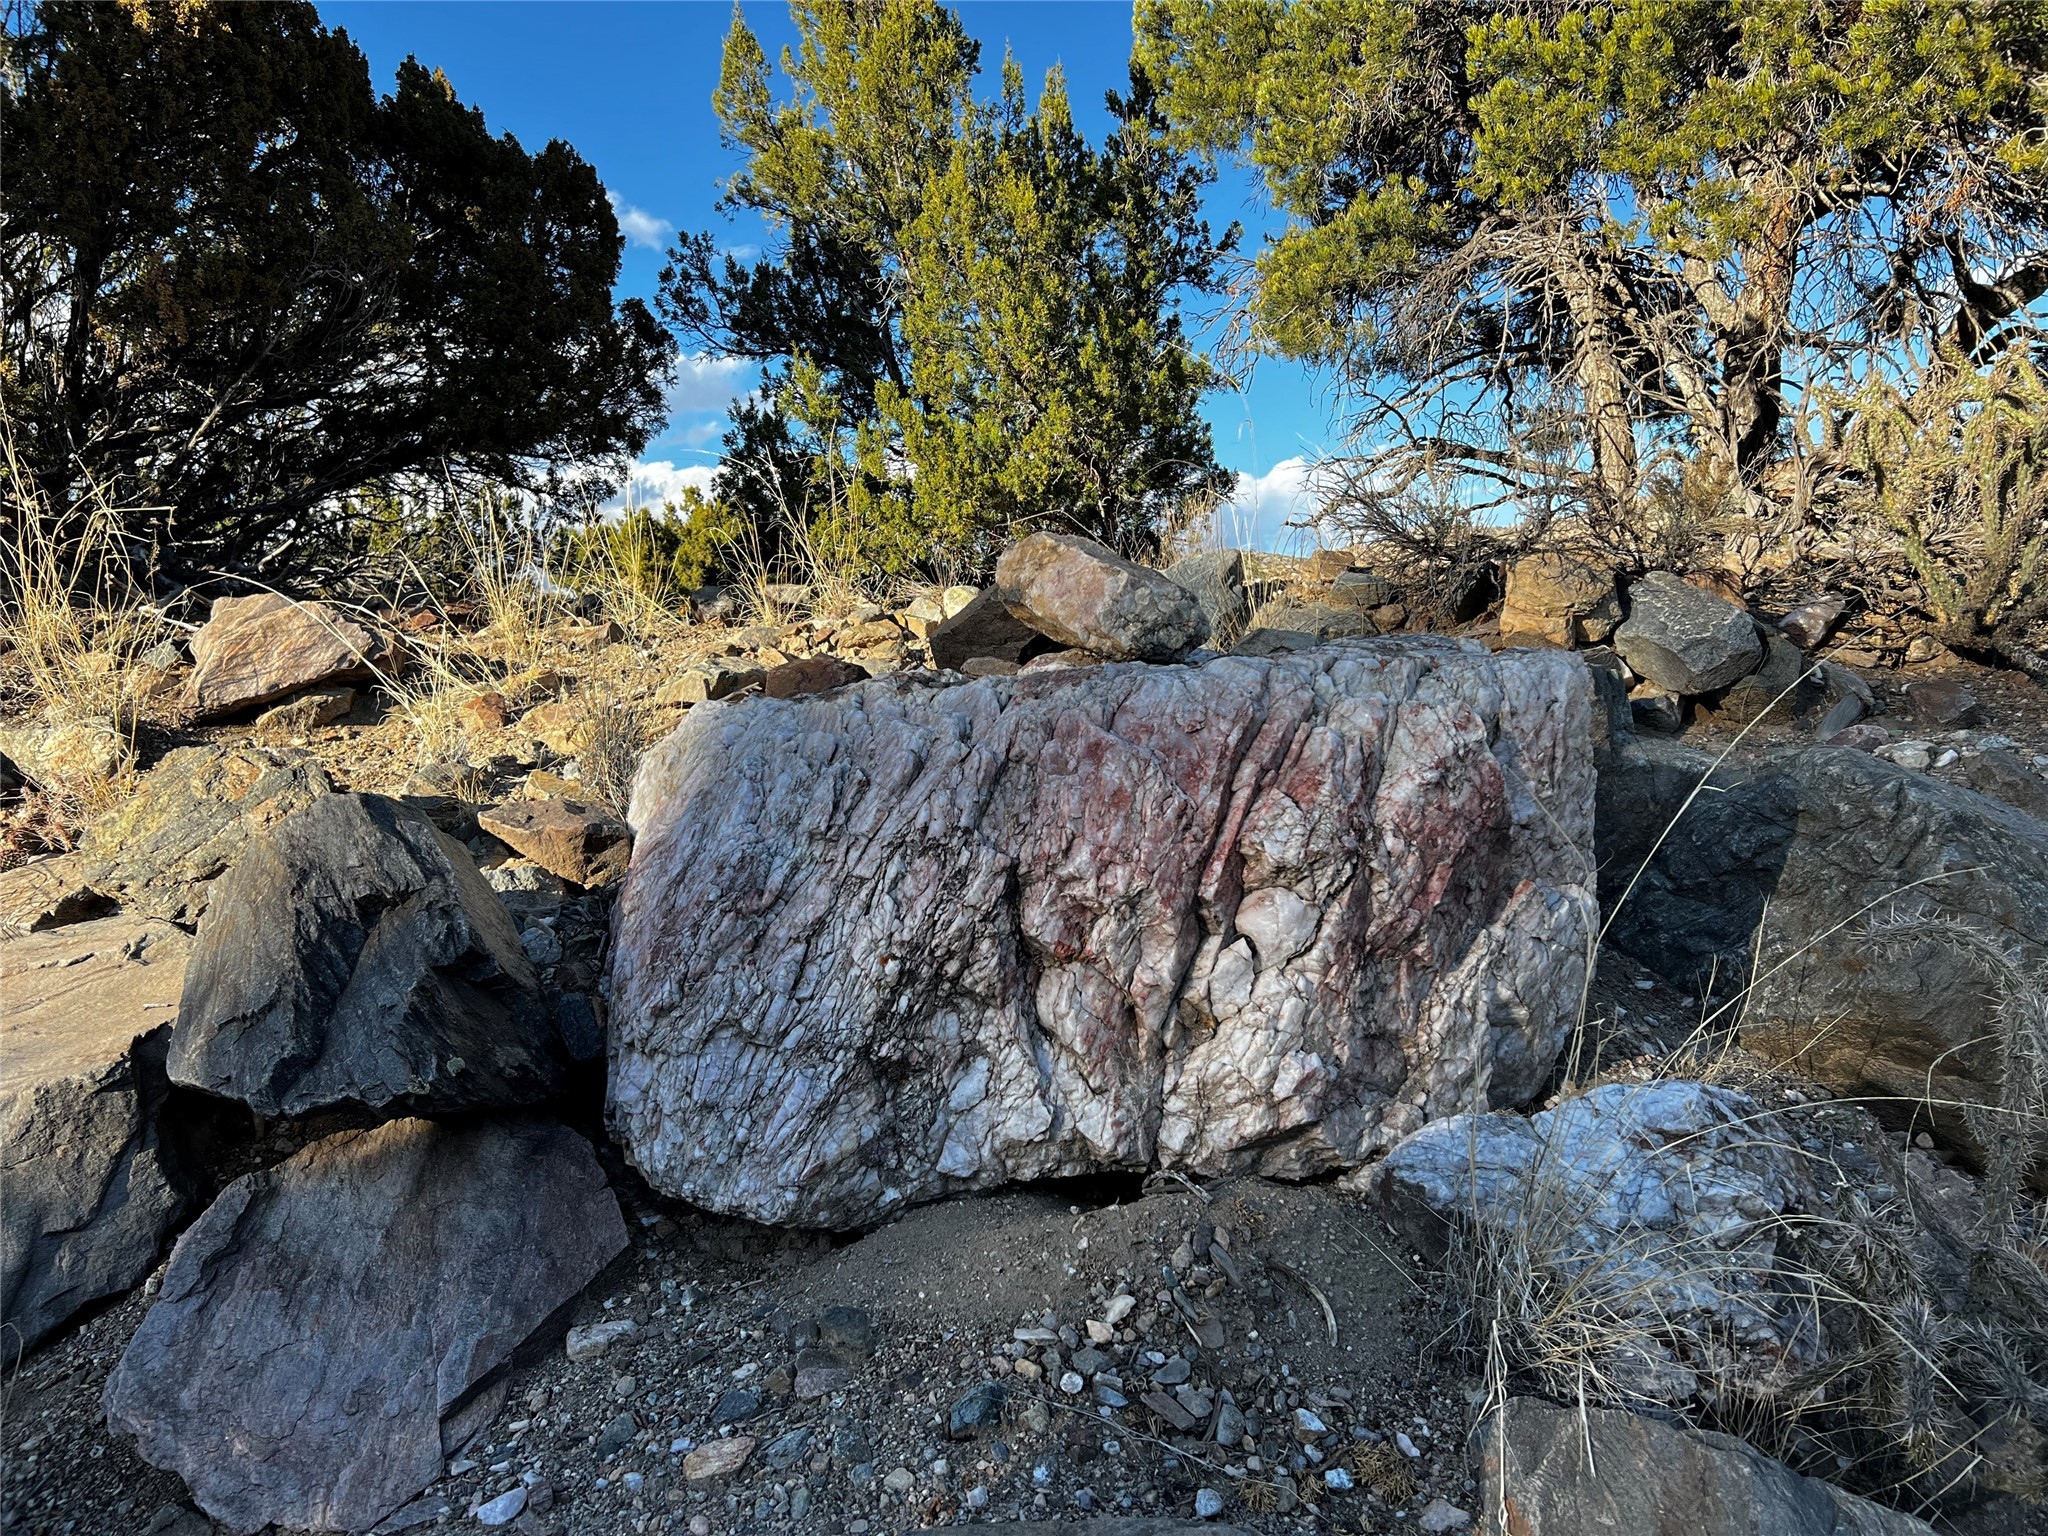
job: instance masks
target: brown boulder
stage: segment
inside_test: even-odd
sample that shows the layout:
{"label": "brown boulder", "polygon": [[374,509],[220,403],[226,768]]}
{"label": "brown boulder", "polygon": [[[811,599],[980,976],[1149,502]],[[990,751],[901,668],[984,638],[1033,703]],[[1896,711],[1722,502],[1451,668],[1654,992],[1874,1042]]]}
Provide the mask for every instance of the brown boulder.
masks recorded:
{"label": "brown boulder", "polygon": [[1621,610],[1613,574],[1562,554],[1541,554],[1520,559],[1509,569],[1500,621],[1501,633],[1534,635],[1551,644],[1567,647],[1608,640],[1621,619]]}
{"label": "brown boulder", "polygon": [[271,703],[325,682],[371,680],[394,664],[393,641],[322,602],[300,603],[277,594],[266,593],[244,598],[224,598],[215,602],[208,623],[192,638],[191,649],[197,667],[187,683],[186,703],[194,719],[211,719]]}
{"label": "brown boulder", "polygon": [[543,800],[511,802],[479,812],[477,819],[480,828],[561,878],[579,886],[595,888],[609,884],[624,873],[630,851],[630,831],[623,821],[603,810],[571,798],[552,798]]}
{"label": "brown boulder", "polygon": [[849,683],[867,680],[870,674],[862,667],[833,656],[815,656],[786,662],[766,669],[762,684],[763,693],[770,698],[788,698],[809,694],[822,693]]}
{"label": "brown boulder", "polygon": [[1088,650],[1110,660],[1175,661],[1208,638],[1209,626],[1197,596],[1162,573],[1133,563],[1093,540],[1072,534],[1034,533],[1006,550],[997,563],[995,586],[1012,615],[1063,646]]}
{"label": "brown boulder", "polygon": [[1019,664],[1035,649],[1049,648],[1041,635],[1010,612],[994,588],[983,590],[928,631],[926,638],[935,668],[962,670],[969,659],[982,658]]}

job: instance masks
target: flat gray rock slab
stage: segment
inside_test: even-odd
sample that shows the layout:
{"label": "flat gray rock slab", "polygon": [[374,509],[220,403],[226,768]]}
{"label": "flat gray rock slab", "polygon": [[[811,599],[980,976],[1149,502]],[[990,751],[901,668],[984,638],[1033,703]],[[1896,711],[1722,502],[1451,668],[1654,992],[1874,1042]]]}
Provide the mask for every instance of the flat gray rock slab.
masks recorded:
{"label": "flat gray rock slab", "polygon": [[13,1347],[32,1347],[81,1308],[137,1285],[154,1266],[170,1229],[188,1204],[160,1156],[156,1118],[166,1091],[164,1056],[191,942],[181,930],[155,919],[113,916],[0,943],[0,1316]]}
{"label": "flat gray rock slab", "polygon": [[142,1457],[183,1477],[200,1506],[234,1533],[252,1533],[273,1522],[288,1529],[367,1531],[415,1496],[442,1472],[441,1421],[626,1246],[624,1224],[589,1144],[568,1129],[544,1123],[449,1125],[405,1120],[321,1139],[277,1167],[235,1180],[177,1243],[161,1291],[104,1388],[110,1427],[135,1438]]}

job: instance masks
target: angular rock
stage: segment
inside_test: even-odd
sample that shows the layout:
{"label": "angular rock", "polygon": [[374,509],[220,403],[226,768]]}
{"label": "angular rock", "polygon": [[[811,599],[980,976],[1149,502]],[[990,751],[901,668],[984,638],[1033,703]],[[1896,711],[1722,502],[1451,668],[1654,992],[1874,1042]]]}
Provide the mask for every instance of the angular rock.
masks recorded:
{"label": "angular rock", "polygon": [[1773,1536],[1933,1536],[1933,1528],[1919,1519],[1857,1497],[1818,1479],[1807,1478],[1734,1437],[1612,1409],[1557,1406],[1535,1398],[1516,1397],[1474,1430],[1471,1446],[1481,1489],[1482,1529],[1490,1536],[1578,1536],[1591,1532],[1739,1532]]}
{"label": "angular rock", "polygon": [[1713,700],[1712,711],[1716,718],[1738,728],[1759,720],[1784,725],[1813,710],[1825,695],[1826,683],[1820,667],[1788,640],[1773,635],[1767,639],[1764,659],[1757,670],[1740,679]]}
{"label": "angular rock", "polygon": [[527,711],[517,722],[521,731],[540,745],[562,757],[574,757],[588,746],[593,734],[594,720],[589,703],[580,697],[542,703]]}
{"label": "angular rock", "polygon": [[1811,651],[1819,646],[1826,640],[1845,609],[1845,602],[1838,597],[1824,596],[1801,605],[1785,615],[1779,624],[1779,630],[1801,649]]}
{"label": "angular rock", "polygon": [[1115,665],[950,685],[904,676],[830,698],[695,713],[642,760],[629,817],[640,832],[617,912],[610,990],[610,1114],[622,1146],[663,1192],[763,1220],[852,1227],[912,1200],[1011,1181],[1158,1164],[1298,1176],[1356,1165],[1432,1116],[1523,1098],[1540,1084],[1573,1017],[1590,928],[1591,683],[1576,657],[1416,637],[1170,669]]}
{"label": "angular rock", "polygon": [[265,705],[326,682],[371,680],[393,665],[394,653],[390,637],[370,629],[323,602],[299,603],[277,594],[265,593],[243,598],[223,598],[215,601],[208,621],[190,641],[196,668],[187,683],[186,704],[194,719],[210,719]]}
{"label": "angular rock", "polygon": [[[1631,1320],[1653,1336],[1670,1334],[1682,1351],[1702,1339],[1763,1359],[1815,1360],[1820,1350],[1817,1321],[1785,1283],[1778,1217],[1801,1206],[1798,1138],[1772,1136],[1757,1104],[1735,1091],[1683,1081],[1605,1084],[1531,1117],[1502,1113],[1450,1117],[1425,1126],[1392,1150],[1373,1172],[1374,1188],[1391,1219],[1425,1252],[1442,1253],[1452,1229],[1476,1226],[1497,1242],[1526,1241],[1554,1285],[1605,1317]],[[1692,1359],[1604,1360],[1603,1377],[1648,1400],[1683,1401],[1693,1396]]]}
{"label": "angular rock", "polygon": [[164,1055],[191,944],[181,930],[159,920],[123,916],[81,923],[50,933],[0,941],[0,1242],[0,1317],[12,1352],[32,1347],[80,1309],[138,1284],[155,1265],[168,1232],[187,1206],[187,1191],[167,1166],[155,1123],[166,1092]]}
{"label": "angular rock", "polygon": [[1499,630],[1504,635],[1527,634],[1564,647],[1605,641],[1612,635],[1622,615],[1612,570],[1600,570],[1582,560],[1559,554],[1542,554],[1519,559],[1508,570]]}
{"label": "angular rock", "polygon": [[760,667],[738,662],[715,661],[702,663],[692,667],[661,687],[654,701],[659,705],[695,704],[724,698],[761,684],[765,673]]}
{"label": "angular rock", "polygon": [[1913,681],[1905,686],[1910,713],[1923,727],[1938,730],[1955,730],[1975,724],[1982,713],[1976,695],[1964,682],[1954,678],[1931,678]]}
{"label": "angular rock", "polygon": [[1753,619],[1738,605],[1664,572],[1653,572],[1630,584],[1628,619],[1614,631],[1613,646],[1634,671],[1667,691],[1686,696],[1708,693],[1728,686],[1755,669],[1763,660],[1764,648]]}
{"label": "angular rock", "polygon": [[865,681],[870,674],[862,667],[834,656],[817,656],[786,662],[768,668],[763,676],[762,691],[766,697],[780,699],[825,692],[850,683]]}
{"label": "angular rock", "polygon": [[1242,553],[1234,549],[1219,549],[1186,556],[1166,569],[1166,576],[1195,595],[1207,622],[1210,643],[1227,642],[1242,633],[1250,613],[1244,582]]}
{"label": "angular rock", "polygon": [[204,914],[214,882],[258,835],[334,788],[326,773],[314,763],[279,766],[265,753],[249,750],[191,746],[168,753],[130,796],[91,826],[83,848],[83,879],[130,913],[158,917],[190,927]]}
{"label": "angular rock", "polygon": [[734,1474],[744,1466],[758,1443],[754,1436],[735,1435],[710,1441],[690,1451],[684,1458],[683,1469],[686,1482],[693,1484],[712,1481]]}
{"label": "angular rock", "polygon": [[[1254,1536],[1250,1529],[1231,1524],[1219,1524],[1208,1518],[1189,1520],[1172,1517],[1089,1516],[1046,1520],[979,1522],[973,1527],[978,1536]],[[929,1527],[913,1532],[909,1536],[949,1536],[957,1527]]]}
{"label": "angular rock", "polygon": [[442,1112],[540,1102],[560,1090],[564,1069],[555,1030],[510,914],[478,873],[466,849],[403,804],[382,796],[325,795],[252,838],[234,866],[218,883],[195,946],[169,1058],[172,1081],[246,1103],[263,1115],[295,1115],[335,1105]]}
{"label": "angular rock", "polygon": [[353,687],[337,686],[304,692],[266,710],[252,723],[252,740],[270,744],[287,744],[320,725],[332,723],[348,716],[354,705],[356,693]]}
{"label": "angular rock", "polygon": [[[1695,797],[1613,918],[1608,940],[1688,991],[1712,976],[1754,978],[1743,1012],[1743,1042],[1848,1096],[1868,1097],[1881,1119],[1925,1125],[1974,1147],[1960,1105],[1997,1103],[2004,1070],[1990,1028],[1993,979],[1967,947],[1934,926],[1873,943],[1870,927],[1880,920],[1941,919],[1998,944],[2048,952],[2048,826],[1998,801],[1842,745],[1769,753],[1748,769],[1715,769],[1712,792]],[[1673,745],[1640,742],[1601,773],[1599,831],[1603,899],[1612,910],[1668,822],[1713,765],[1711,757]]]}
{"label": "angular rock", "polygon": [[1051,649],[1043,636],[1012,614],[995,588],[985,589],[929,631],[926,637],[935,668],[959,671],[971,660],[999,661],[1017,665],[1036,650]]}
{"label": "angular rock", "polygon": [[104,1388],[110,1426],[135,1438],[144,1459],[181,1475],[205,1511],[238,1534],[272,1523],[293,1529],[363,1531],[391,1514],[442,1473],[441,1421],[626,1246],[624,1224],[588,1142],[559,1126],[530,1123],[437,1124],[408,1120],[324,1138],[276,1167],[235,1180],[177,1243],[160,1294]]}
{"label": "angular rock", "polygon": [[1232,647],[1232,654],[1243,656],[1267,656],[1308,649],[1331,639],[1365,637],[1378,633],[1376,624],[1369,611],[1320,603],[1307,603],[1292,599],[1282,599],[1263,605],[1253,616],[1254,627]]}
{"label": "angular rock", "polygon": [[1163,574],[1132,563],[1095,541],[1081,536],[1040,532],[1031,535],[1006,550],[996,565],[996,589],[1013,614],[1033,629],[1065,646],[1084,649],[1113,660],[1175,661],[1208,638],[1209,626],[1193,593]]}
{"label": "angular rock", "polygon": [[39,932],[111,913],[114,903],[93,889],[86,874],[87,860],[83,854],[74,852],[43,857],[0,872],[0,936]]}
{"label": "angular rock", "polygon": [[978,588],[951,586],[940,592],[921,596],[910,603],[900,616],[902,626],[919,639],[927,639],[936,628],[971,603],[978,594]]}
{"label": "angular rock", "polygon": [[111,780],[134,761],[131,736],[107,723],[70,721],[47,725],[14,727],[0,725],[0,755],[13,762],[32,784],[52,792],[85,788]]}
{"label": "angular rock", "polygon": [[483,830],[570,883],[591,889],[608,885],[623,875],[630,849],[630,833],[624,822],[603,809],[567,797],[510,802],[478,812],[478,826]]}
{"label": "angular rock", "polygon": [[1395,601],[1395,590],[1391,581],[1376,572],[1359,569],[1348,569],[1335,577],[1329,584],[1327,599],[1331,606],[1371,611],[1383,608]]}

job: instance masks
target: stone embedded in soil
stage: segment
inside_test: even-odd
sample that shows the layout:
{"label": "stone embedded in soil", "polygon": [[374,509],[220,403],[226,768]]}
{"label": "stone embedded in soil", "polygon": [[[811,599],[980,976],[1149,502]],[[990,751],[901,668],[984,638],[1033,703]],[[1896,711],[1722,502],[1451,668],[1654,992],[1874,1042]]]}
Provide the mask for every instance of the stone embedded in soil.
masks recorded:
{"label": "stone embedded in soil", "polygon": [[81,1309],[138,1284],[155,1265],[165,1239],[188,1205],[188,1192],[166,1165],[156,1123],[168,1089],[163,1060],[191,945],[183,931],[157,919],[117,916],[0,942],[0,1238],[0,1320],[13,1351],[32,1348]]}
{"label": "stone embedded in soil", "polygon": [[998,1382],[983,1382],[969,1389],[955,1400],[949,1411],[948,1432],[952,1440],[972,1439],[980,1431],[999,1428],[1007,1402],[1007,1390]]}
{"label": "stone embedded in soil", "polygon": [[196,667],[187,685],[186,703],[194,719],[210,719],[267,704],[326,682],[368,680],[393,668],[395,653],[390,637],[365,626],[325,603],[298,603],[277,594],[265,593],[245,598],[225,598],[215,601],[207,623],[192,637],[191,648]]}
{"label": "stone embedded in soil", "polygon": [[206,1511],[237,1534],[264,1527],[365,1530],[392,1513],[442,1473],[442,1419],[627,1245],[624,1224],[588,1142],[562,1127],[533,1123],[438,1124],[409,1119],[319,1140],[276,1167],[235,1180],[179,1241],[154,1304],[104,1388],[110,1426],[136,1439],[144,1459],[181,1475]]}
{"label": "stone embedded in soil", "polygon": [[631,819],[641,831],[616,915],[610,1009],[612,1125],[635,1164],[665,1193],[767,1221],[853,1227],[914,1200],[998,1183],[1152,1164],[1300,1177],[1356,1165],[1432,1116],[1523,1099],[1541,1084],[1575,1014],[1590,924],[1590,682],[1576,657],[1409,637],[1262,660],[1220,658],[1197,669],[1120,665],[958,685],[902,677],[819,701],[764,701],[698,712],[641,760]]}
{"label": "stone embedded in soil", "polygon": [[684,1479],[691,1484],[711,1481],[732,1475],[741,1469],[751,1456],[757,1442],[753,1436],[737,1435],[711,1441],[689,1452],[683,1460]]}
{"label": "stone embedded in soil", "polygon": [[600,1358],[616,1343],[631,1337],[637,1330],[637,1326],[631,1319],[613,1319],[569,1328],[565,1343],[567,1359],[578,1362]]}
{"label": "stone embedded in soil", "polygon": [[462,847],[403,804],[382,797],[326,794],[251,839],[212,897],[191,961],[170,1054],[171,1080],[245,1103],[264,1115],[294,1115],[334,1105],[444,1111],[540,1102],[560,1091],[565,1071],[553,1021],[511,918]]}
{"label": "stone embedded in soil", "polygon": [[1754,670],[1764,659],[1764,645],[1754,622],[1742,607],[1665,572],[1652,572],[1629,586],[1629,618],[1614,631],[1613,647],[1635,672],[1660,688],[1684,697],[1723,689]]}
{"label": "stone embedded in soil", "polygon": [[1507,1506],[1513,1531],[1531,1536],[1578,1536],[1585,1532],[1766,1532],[1773,1536],[1933,1536],[1933,1527],[1914,1517],[1867,1501],[1815,1478],[1804,1477],[1740,1440],[1614,1409],[1557,1405],[1519,1396],[1506,1403],[1504,1427],[1483,1423],[1471,1436],[1482,1511]]}
{"label": "stone embedded in soil", "polygon": [[1017,618],[1063,646],[1079,648],[1113,660],[1175,661],[1208,638],[1209,626],[1196,595],[1162,573],[1132,563],[1093,540],[1074,535],[1039,532],[1006,549],[996,565],[995,586],[1005,604]]}
{"label": "stone embedded in soil", "polygon": [[530,801],[513,801],[478,812],[478,827],[570,883],[595,889],[613,883],[623,874],[630,851],[630,832],[624,822],[605,810],[575,799],[561,797]]}
{"label": "stone embedded in soil", "polygon": [[817,656],[785,662],[768,668],[763,677],[762,690],[765,697],[781,699],[826,692],[849,684],[865,681],[869,675],[867,669],[833,656]]}

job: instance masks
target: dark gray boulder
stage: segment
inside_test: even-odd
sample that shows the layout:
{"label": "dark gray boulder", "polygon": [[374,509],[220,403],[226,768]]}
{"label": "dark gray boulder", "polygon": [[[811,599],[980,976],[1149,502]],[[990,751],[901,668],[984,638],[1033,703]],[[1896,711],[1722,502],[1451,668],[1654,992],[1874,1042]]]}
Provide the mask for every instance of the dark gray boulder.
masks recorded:
{"label": "dark gray boulder", "polygon": [[1728,686],[1754,670],[1764,659],[1764,645],[1754,622],[1740,606],[1664,572],[1652,572],[1629,586],[1630,616],[1614,631],[1613,646],[1634,671],[1666,691],[1687,696],[1709,693]]}
{"label": "dark gray boulder", "polygon": [[129,912],[163,918],[189,927],[201,918],[213,886],[254,835],[334,789],[330,779],[316,763],[279,764],[257,749],[193,747],[169,752],[137,789],[91,827],[81,855],[81,879]]}
{"label": "dark gray boulder", "polygon": [[1791,1061],[1838,1093],[1868,1098],[1881,1118],[1931,1123],[1966,1145],[1974,1144],[1962,1106],[1997,1102],[2005,1072],[1995,1022],[1997,988],[1968,937],[2039,956],[2048,949],[2048,826],[2001,802],[1841,745],[1768,753],[1751,766],[1714,769],[1709,790],[1678,811],[1714,762],[1707,755],[1672,744],[1637,741],[1602,765],[1596,825],[1602,902],[1612,916],[1608,940],[1684,989],[1714,978],[1724,990],[1749,982],[1741,1018],[1744,1043],[1770,1058]]}
{"label": "dark gray boulder", "polygon": [[536,1103],[560,1091],[565,1070],[557,1031],[512,919],[463,848],[415,811],[390,798],[327,794],[253,835],[229,872],[218,881],[194,949],[168,1062],[172,1081],[245,1103],[264,1115],[294,1115],[329,1106],[358,1105],[395,1112],[437,1112]]}
{"label": "dark gray boulder", "polygon": [[927,639],[935,667],[959,671],[970,659],[983,658],[1017,664],[1038,651],[1052,649],[1052,643],[1011,613],[994,588],[988,588],[932,629]]}
{"label": "dark gray boulder", "polygon": [[1481,1530],[1492,1536],[1581,1536],[1587,1533],[1755,1533],[1767,1536],[1934,1536],[1927,1523],[1798,1473],[1737,1438],[1617,1410],[1560,1406],[1521,1396],[1484,1420],[1472,1434],[1473,1457],[1481,1486]]}
{"label": "dark gray boulder", "polygon": [[103,1398],[112,1429],[134,1437],[144,1458],[183,1477],[200,1506],[232,1532],[251,1533],[271,1523],[291,1529],[368,1531],[442,1473],[442,1419],[454,1416],[516,1348],[578,1294],[626,1244],[623,1222],[588,1142],[562,1127],[536,1123],[450,1125],[407,1119],[322,1139],[276,1167],[235,1180],[177,1243],[160,1294],[107,1383]]}
{"label": "dark gray boulder", "polygon": [[31,1348],[79,1310],[138,1284],[156,1263],[167,1235],[189,1204],[186,1192],[168,1168],[159,1143],[157,1117],[167,1091],[163,1059],[191,941],[167,922],[114,916],[0,943],[5,1008],[0,1011],[0,1318],[14,1347]]}

